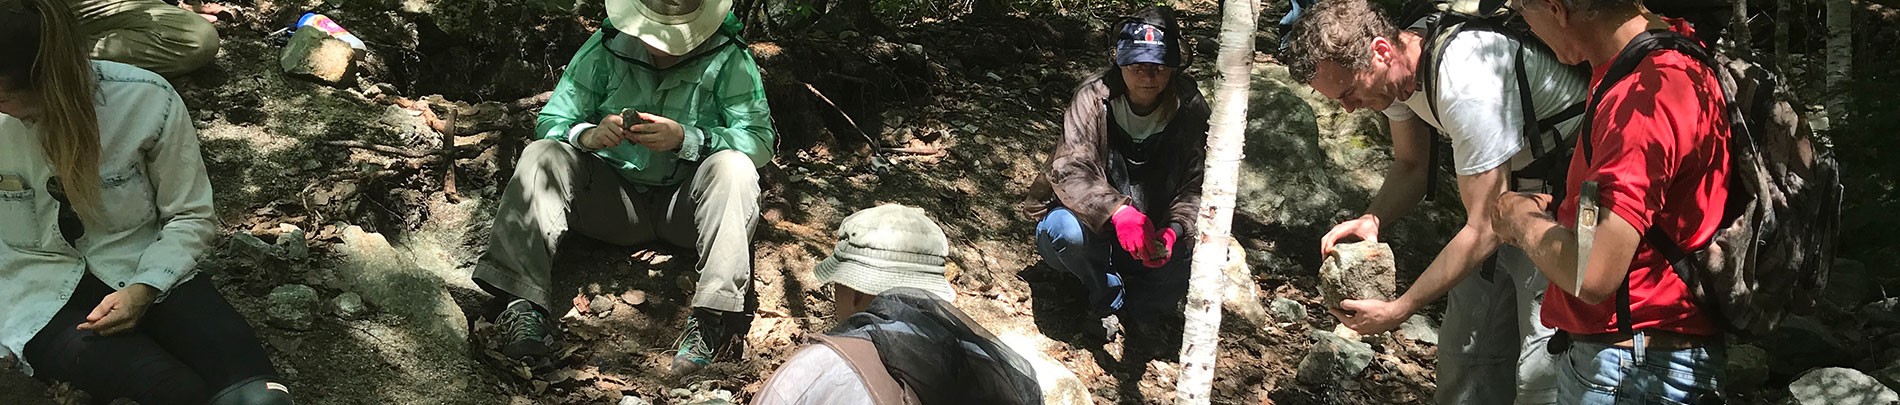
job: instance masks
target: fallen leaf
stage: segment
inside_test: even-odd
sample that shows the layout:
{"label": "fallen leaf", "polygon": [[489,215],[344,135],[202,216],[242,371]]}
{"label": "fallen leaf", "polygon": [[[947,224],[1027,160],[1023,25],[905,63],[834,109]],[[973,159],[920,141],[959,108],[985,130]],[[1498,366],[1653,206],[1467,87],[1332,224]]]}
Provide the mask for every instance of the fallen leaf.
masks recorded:
{"label": "fallen leaf", "polygon": [[581,314],[586,315],[591,313],[591,301],[586,294],[577,294],[572,300],[573,308]]}

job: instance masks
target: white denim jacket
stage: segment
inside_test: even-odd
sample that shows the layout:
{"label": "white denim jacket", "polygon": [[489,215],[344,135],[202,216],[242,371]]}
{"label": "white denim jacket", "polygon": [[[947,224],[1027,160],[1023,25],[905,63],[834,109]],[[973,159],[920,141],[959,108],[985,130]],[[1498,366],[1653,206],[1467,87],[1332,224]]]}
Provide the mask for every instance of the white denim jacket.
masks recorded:
{"label": "white denim jacket", "polygon": [[196,132],[181,98],[163,77],[130,65],[94,60],[98,81],[97,112],[102,145],[100,155],[104,223],[84,223],[85,235],[70,245],[58,230],[58,202],[47,193],[48,179],[55,174],[42,149],[36,124],[0,114],[0,243],[0,350],[14,353],[29,376],[33,369],[24,361],[24,346],[69,299],[87,270],[116,290],[143,282],[164,293],[194,276],[198,258],[216,233],[212,195]]}

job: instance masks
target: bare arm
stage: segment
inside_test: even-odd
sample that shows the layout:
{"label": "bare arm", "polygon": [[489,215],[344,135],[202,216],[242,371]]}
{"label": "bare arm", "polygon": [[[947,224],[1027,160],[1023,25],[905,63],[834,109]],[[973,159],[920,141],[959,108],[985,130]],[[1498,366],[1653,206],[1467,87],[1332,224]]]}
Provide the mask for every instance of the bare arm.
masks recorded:
{"label": "bare arm", "polygon": [[1577,236],[1574,230],[1560,225],[1542,208],[1550,203],[1550,196],[1541,194],[1507,193],[1498,198],[1495,222],[1500,238],[1505,242],[1522,248],[1545,275],[1560,288],[1589,304],[1595,304],[1611,297],[1621,287],[1642,236],[1632,224],[1615,214],[1602,216],[1603,220],[1597,226],[1594,245],[1590,253],[1587,271],[1581,287],[1577,285]]}
{"label": "bare arm", "polygon": [[1390,122],[1394,161],[1388,170],[1382,185],[1366,212],[1384,221],[1400,217],[1422,201],[1428,187],[1427,174],[1430,169],[1429,152],[1431,145],[1430,133],[1426,123],[1421,119],[1414,118],[1409,120]]}

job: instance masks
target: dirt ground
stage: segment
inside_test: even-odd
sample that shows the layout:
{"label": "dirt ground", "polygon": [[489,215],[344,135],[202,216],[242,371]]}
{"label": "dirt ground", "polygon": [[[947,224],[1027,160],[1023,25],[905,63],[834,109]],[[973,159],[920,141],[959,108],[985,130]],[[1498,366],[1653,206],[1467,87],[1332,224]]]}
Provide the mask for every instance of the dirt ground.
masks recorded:
{"label": "dirt ground", "polygon": [[[874,34],[817,31],[781,38],[748,38],[765,69],[781,140],[778,157],[761,171],[766,191],[755,246],[756,317],[743,354],[682,380],[663,373],[687,311],[694,260],[691,249],[665,245],[615,246],[582,237],[572,238],[556,265],[559,288],[573,292],[576,306],[563,319],[568,347],[554,364],[533,368],[500,358],[485,337],[486,296],[466,276],[485,244],[496,197],[532,127],[536,93],[552,88],[558,65],[597,21],[591,17],[543,18],[535,33],[512,40],[520,49],[466,53],[470,44],[441,38],[455,30],[440,10],[420,12],[388,4],[352,5],[332,13],[373,44],[362,81],[333,88],[280,74],[272,30],[302,5],[244,3],[250,16],[224,24],[224,49],[214,66],[174,81],[195,113],[226,234],[248,233],[276,243],[284,223],[306,231],[307,258],[267,257],[228,240],[211,252],[201,267],[255,326],[301,403],[614,403],[629,395],[657,403],[745,402],[801,340],[831,324],[829,293],[808,271],[836,243],[831,230],[850,212],[888,202],[924,207],[949,233],[959,305],[997,335],[1021,336],[1079,376],[1096,403],[1171,403],[1175,362],[1123,356],[1122,342],[1106,345],[1087,338],[1081,285],[1040,263],[1031,242],[1034,224],[1015,210],[1062,125],[1060,113],[1079,78],[1107,65],[1105,9],[1052,17],[925,21]],[[1292,214],[1306,217],[1297,226],[1271,218],[1237,217],[1235,228],[1262,300],[1280,296],[1300,302],[1310,315],[1302,321],[1253,324],[1230,312],[1223,323],[1214,398],[1216,403],[1419,403],[1433,392],[1432,345],[1401,338],[1379,339],[1374,363],[1356,378],[1311,385],[1295,381],[1296,366],[1312,344],[1308,330],[1331,330],[1336,323],[1319,304],[1315,274],[1320,229],[1361,206]],[[322,298],[315,326],[299,330],[272,322],[270,291],[286,284],[310,285]],[[1218,18],[1210,1],[1178,5],[1199,52],[1190,74],[1207,80]],[[0,374],[0,403],[77,403],[83,394],[7,372]],[[1365,155],[1335,177],[1365,180],[1383,170],[1379,141],[1335,141],[1329,154]],[[1396,236],[1406,281],[1430,258],[1423,249],[1446,236],[1422,230]],[[427,127],[429,115],[462,117],[450,126],[456,155],[452,196],[437,155],[445,139]],[[359,293],[369,302],[369,314],[344,316],[328,304],[344,293]],[[1363,138],[1328,120],[1306,137]],[[517,72],[502,85],[472,77]],[[1374,184],[1353,180],[1351,193],[1367,196]],[[513,13],[501,6],[467,12]]]}

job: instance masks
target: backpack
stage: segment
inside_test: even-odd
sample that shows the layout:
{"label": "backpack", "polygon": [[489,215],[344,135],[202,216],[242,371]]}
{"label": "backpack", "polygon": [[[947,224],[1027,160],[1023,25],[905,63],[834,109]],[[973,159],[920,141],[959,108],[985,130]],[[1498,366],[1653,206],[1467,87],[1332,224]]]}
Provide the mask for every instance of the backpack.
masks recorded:
{"label": "backpack", "polygon": [[[874,392],[895,392],[887,381],[895,381],[902,395],[873,394],[885,398],[903,399],[892,403],[1038,405],[1043,403],[1041,388],[1032,365],[951,304],[919,289],[901,287],[884,291],[876,296],[865,311],[851,315],[826,333],[824,341],[848,359]],[[864,355],[864,349],[853,350],[849,343],[856,340],[869,341],[875,356]],[[871,362],[880,363],[883,373],[865,373],[879,368]]]}
{"label": "backpack", "polygon": [[[1516,12],[1504,7],[1505,0],[1421,0],[1407,3],[1399,21],[1401,27],[1421,27],[1422,49],[1417,77],[1434,115],[1440,115],[1436,105],[1437,85],[1437,65],[1447,44],[1459,33],[1469,30],[1491,31],[1504,35],[1520,45],[1514,53],[1517,90],[1521,116],[1525,118],[1521,132],[1533,159],[1526,167],[1511,172],[1513,191],[1531,191],[1517,189],[1517,178],[1543,179],[1545,192],[1561,199],[1574,139],[1560,133],[1547,138],[1544,134],[1559,125],[1584,113],[1585,103],[1580,101],[1552,116],[1538,119],[1524,58],[1525,52],[1553,54],[1547,45],[1533,33]],[[1438,135],[1436,128],[1430,128],[1432,142],[1428,159],[1435,166],[1427,172],[1427,185],[1437,185],[1440,171],[1450,171],[1450,141]],[[1588,78],[1588,69],[1582,66],[1573,66],[1574,73]],[[1438,187],[1427,187],[1427,200],[1435,200]]]}
{"label": "backpack", "polygon": [[[1717,232],[1707,245],[1685,250],[1653,226],[1644,232],[1645,242],[1664,256],[1674,273],[1683,280],[1701,309],[1709,312],[1711,320],[1725,331],[1746,336],[1761,336],[1771,331],[1788,312],[1811,309],[1825,285],[1837,243],[1842,195],[1838,165],[1829,146],[1813,142],[1811,131],[1790,106],[1773,73],[1760,64],[1749,62],[1745,47],[1734,55],[1710,51],[1700,40],[1667,30],[1651,30],[1635,38],[1617,55],[1600,85],[1592,91],[1590,110],[1612,85],[1629,75],[1651,52],[1677,50],[1709,67],[1719,79],[1725,95],[1731,124],[1729,194]],[[1627,278],[1617,294],[1619,329],[1632,331]],[[1582,153],[1587,162],[1593,158],[1586,120]]]}

